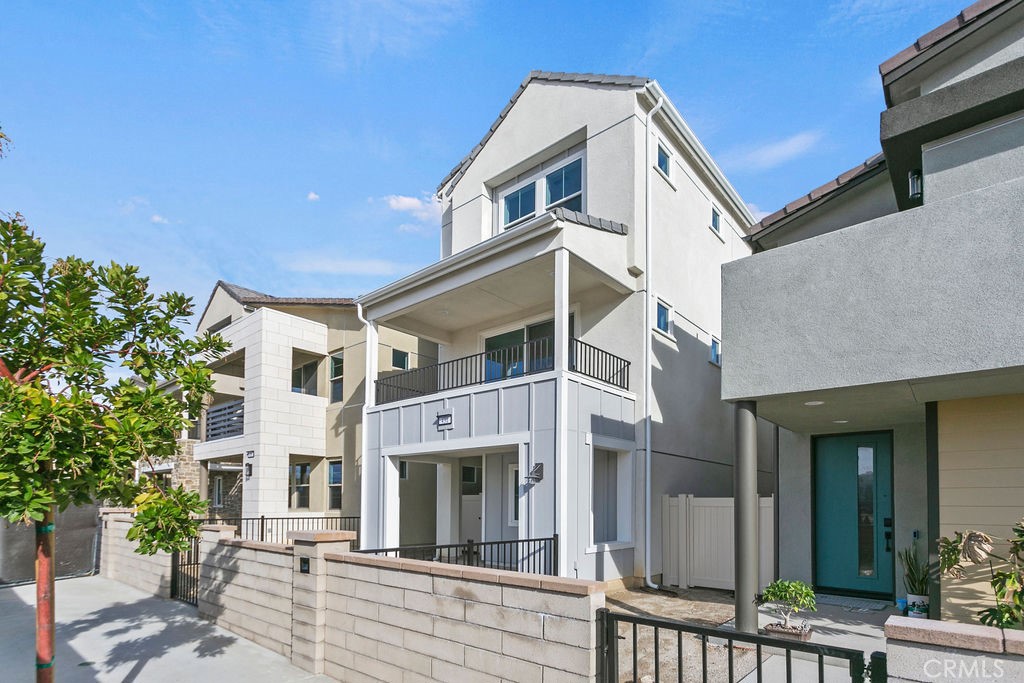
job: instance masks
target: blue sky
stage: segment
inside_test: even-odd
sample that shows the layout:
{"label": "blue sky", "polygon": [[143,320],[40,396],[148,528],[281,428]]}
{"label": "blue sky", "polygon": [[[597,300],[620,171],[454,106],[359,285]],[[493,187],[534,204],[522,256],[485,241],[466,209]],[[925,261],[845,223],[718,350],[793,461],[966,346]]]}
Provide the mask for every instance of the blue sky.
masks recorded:
{"label": "blue sky", "polygon": [[138,264],[159,289],[177,289],[194,296],[201,307],[218,277],[277,295],[346,296],[364,293],[438,258],[438,217],[430,196],[439,181],[480,138],[523,78],[532,69],[637,74],[657,79],[748,203],[768,213],[878,151],[878,113],[884,108],[876,65],[957,13],[968,0],[713,1],[630,3],[475,3],[458,0],[279,2],[5,2],[0,47],[0,125],[15,143],[0,165],[0,212],[21,211],[55,256],[67,253]]}

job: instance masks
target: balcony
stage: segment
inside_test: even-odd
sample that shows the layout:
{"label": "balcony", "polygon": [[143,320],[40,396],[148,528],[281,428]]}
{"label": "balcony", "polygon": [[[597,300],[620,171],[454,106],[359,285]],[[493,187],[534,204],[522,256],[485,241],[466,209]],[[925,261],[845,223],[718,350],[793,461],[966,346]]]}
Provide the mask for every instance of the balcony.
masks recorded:
{"label": "balcony", "polygon": [[205,441],[211,441],[243,435],[244,412],[243,407],[245,402],[241,399],[231,401],[212,406],[206,411],[206,418]]}
{"label": "balcony", "polygon": [[[440,363],[411,370],[376,380],[376,405],[435,394],[447,390],[501,381],[505,379],[554,370],[554,339],[549,336],[519,344],[503,347]],[[570,337],[567,368],[571,371],[628,391],[629,361],[577,339]]]}

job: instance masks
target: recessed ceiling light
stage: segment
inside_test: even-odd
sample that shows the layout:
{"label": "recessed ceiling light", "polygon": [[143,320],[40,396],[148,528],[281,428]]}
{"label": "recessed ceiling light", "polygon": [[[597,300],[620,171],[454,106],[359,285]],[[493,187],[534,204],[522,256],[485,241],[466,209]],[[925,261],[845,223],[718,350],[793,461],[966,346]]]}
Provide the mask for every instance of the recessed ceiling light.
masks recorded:
{"label": "recessed ceiling light", "polygon": [[810,401],[804,402],[804,405],[807,406],[813,407],[822,405],[826,402],[819,400],[814,400]]}
{"label": "recessed ceiling light", "polygon": [[832,421],[836,424],[846,424],[850,421],[849,420],[841,419],[839,420],[834,420]]}

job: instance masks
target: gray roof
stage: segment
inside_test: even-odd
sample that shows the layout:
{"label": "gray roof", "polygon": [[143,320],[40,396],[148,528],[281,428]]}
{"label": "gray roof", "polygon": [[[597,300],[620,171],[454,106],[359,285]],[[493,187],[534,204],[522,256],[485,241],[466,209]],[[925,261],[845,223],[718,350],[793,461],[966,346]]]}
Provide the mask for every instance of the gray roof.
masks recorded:
{"label": "gray roof", "polygon": [[761,221],[749,227],[748,234],[752,239],[757,239],[760,233],[775,224],[798,211],[819,203],[849,188],[851,182],[874,172],[884,170],[886,166],[886,161],[884,156],[881,152],[874,155],[861,164],[841,174],[834,179],[797,198],[781,209],[765,217]]}
{"label": "gray roof", "polygon": [[625,224],[596,217],[580,212],[569,210],[561,207],[557,207],[550,212],[558,219],[564,220],[584,226],[608,232],[624,235],[628,234],[628,226]]}
{"label": "gray roof", "polygon": [[329,305],[354,306],[354,299],[350,298],[320,297],[278,297],[220,280],[215,285],[214,292],[218,286],[223,288],[232,298],[244,305],[259,305],[263,304],[278,305]]}
{"label": "gray roof", "polygon": [[508,114],[528,85],[533,81],[558,82],[633,88],[643,88],[651,79],[637,76],[536,71],[532,71],[523,81],[480,141],[445,177],[436,190],[439,194],[453,178],[457,183]]}

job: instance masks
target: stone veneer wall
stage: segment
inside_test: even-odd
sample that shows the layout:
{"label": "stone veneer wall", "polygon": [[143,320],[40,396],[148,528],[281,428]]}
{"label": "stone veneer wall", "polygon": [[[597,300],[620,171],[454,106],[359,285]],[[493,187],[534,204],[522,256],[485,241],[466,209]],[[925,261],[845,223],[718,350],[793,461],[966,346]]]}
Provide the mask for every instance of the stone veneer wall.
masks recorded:
{"label": "stone veneer wall", "polygon": [[593,681],[597,676],[596,610],[605,606],[603,583],[409,560],[346,553],[327,554],[325,674],[344,681]]}
{"label": "stone veneer wall", "polygon": [[173,465],[171,472],[171,485],[175,487],[182,486],[189,491],[199,491],[200,485],[200,463],[194,459],[194,446],[196,441],[188,439],[179,439],[177,453],[171,458]]}
{"label": "stone veneer wall", "polygon": [[127,540],[126,535],[134,520],[130,516],[105,514],[101,512],[102,534],[102,546],[100,568],[101,575],[124,583],[149,593],[166,598],[170,596],[171,570],[171,558],[168,553],[159,552],[151,556],[141,555],[135,552],[136,542]]}
{"label": "stone veneer wall", "polygon": [[885,628],[888,682],[928,682],[940,680],[985,680],[1024,681],[1024,631],[999,629],[980,625],[917,619],[895,616],[888,618]]}
{"label": "stone veneer wall", "polygon": [[199,615],[226,629],[287,657],[291,656],[292,632],[293,550],[291,546],[225,538],[234,534],[234,527],[220,527],[204,526],[200,552],[201,569],[200,574],[198,608]]}

